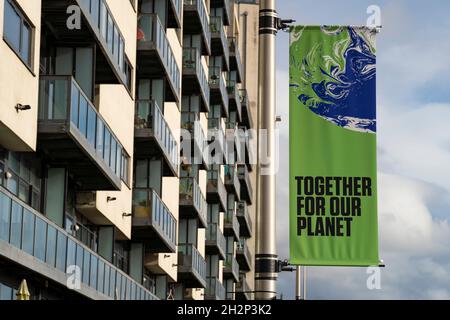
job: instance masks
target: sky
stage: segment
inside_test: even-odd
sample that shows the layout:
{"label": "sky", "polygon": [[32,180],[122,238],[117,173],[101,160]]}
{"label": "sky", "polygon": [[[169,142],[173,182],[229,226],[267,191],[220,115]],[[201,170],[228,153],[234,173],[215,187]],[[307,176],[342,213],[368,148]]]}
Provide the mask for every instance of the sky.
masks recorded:
{"label": "sky", "polygon": [[[378,183],[380,255],[386,266],[381,271],[381,290],[368,290],[366,284],[368,276],[365,268],[341,268],[307,267],[307,299],[450,299],[450,67],[450,0],[398,0],[382,1],[350,0],[277,0],[277,11],[282,19],[295,19],[298,25],[365,25],[368,17],[366,11],[369,5],[378,5],[381,9],[381,23],[383,27],[377,38],[377,83]],[[288,52],[289,44],[288,33],[280,32],[277,37],[277,111],[283,120],[279,125],[280,133],[280,153],[287,155],[289,151]],[[280,259],[289,259],[288,218],[289,213],[288,202],[288,157],[281,156],[278,176],[277,203],[277,228],[278,252]],[[280,273],[278,290],[284,299],[294,299],[295,273]]]}

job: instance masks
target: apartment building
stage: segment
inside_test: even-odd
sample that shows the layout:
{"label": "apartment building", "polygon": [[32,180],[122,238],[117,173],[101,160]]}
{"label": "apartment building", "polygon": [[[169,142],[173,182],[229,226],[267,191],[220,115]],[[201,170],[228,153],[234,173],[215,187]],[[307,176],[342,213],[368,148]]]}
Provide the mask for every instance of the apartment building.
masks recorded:
{"label": "apartment building", "polygon": [[32,299],[116,299],[120,300],[189,299],[252,299],[256,176],[251,163],[253,136],[247,131],[255,126],[257,104],[257,54],[258,6],[254,1],[196,0],[0,0],[0,102],[0,300],[14,299],[21,281],[26,280]]}

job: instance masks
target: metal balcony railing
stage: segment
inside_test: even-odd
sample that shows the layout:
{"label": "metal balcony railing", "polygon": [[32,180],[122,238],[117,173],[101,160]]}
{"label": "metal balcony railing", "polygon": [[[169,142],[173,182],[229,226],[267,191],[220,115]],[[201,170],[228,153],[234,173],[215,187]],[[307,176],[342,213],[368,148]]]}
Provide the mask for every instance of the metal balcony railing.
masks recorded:
{"label": "metal balcony railing", "polygon": [[136,104],[135,123],[135,129],[151,129],[154,137],[161,148],[173,171],[178,173],[179,153],[178,144],[164,116],[155,100],[137,100]]}
{"label": "metal balcony railing", "polygon": [[163,65],[170,84],[175,97],[178,97],[181,90],[181,72],[176,62],[174,54],[169,42],[163,26],[157,14],[145,13],[141,13],[138,19],[138,33],[137,37],[138,45],[138,50],[156,50]]}
{"label": "metal balcony railing", "polygon": [[2,188],[0,186],[0,241],[18,251],[18,255],[25,255],[33,257],[40,266],[35,272],[48,268],[50,271],[45,274],[55,281],[63,281],[65,286],[71,274],[67,273],[69,266],[79,266],[82,288],[78,292],[86,295],[93,290],[102,297],[123,300],[157,300],[157,297],[129,276],[86,246],[62,228],[58,226]]}
{"label": "metal balcony railing", "polygon": [[152,227],[155,232],[160,236],[167,245],[171,252],[175,252],[176,246],[176,230],[177,222],[173,215],[158,195],[154,189],[143,189],[135,188],[133,191],[133,221],[132,223],[133,227]]}

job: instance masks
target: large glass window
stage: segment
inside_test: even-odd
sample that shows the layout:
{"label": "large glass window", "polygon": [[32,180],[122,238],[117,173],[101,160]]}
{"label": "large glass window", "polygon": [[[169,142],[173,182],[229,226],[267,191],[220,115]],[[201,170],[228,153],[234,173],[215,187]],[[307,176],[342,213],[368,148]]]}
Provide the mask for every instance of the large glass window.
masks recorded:
{"label": "large glass window", "polygon": [[4,32],[3,36],[5,40],[26,64],[30,67],[32,66],[31,52],[33,32],[31,24],[15,3],[13,0],[4,0]]}

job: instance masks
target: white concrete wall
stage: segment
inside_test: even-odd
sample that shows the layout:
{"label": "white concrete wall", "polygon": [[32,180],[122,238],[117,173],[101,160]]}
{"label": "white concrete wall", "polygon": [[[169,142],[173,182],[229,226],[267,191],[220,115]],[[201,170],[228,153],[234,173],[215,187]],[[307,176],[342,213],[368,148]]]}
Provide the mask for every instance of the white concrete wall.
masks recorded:
{"label": "white concrete wall", "polygon": [[[38,104],[39,68],[39,56],[41,25],[41,0],[17,0],[17,3],[34,26],[34,44],[32,52],[33,62],[31,71],[7,44],[3,39],[3,33],[4,1],[0,1],[0,71],[0,111],[0,144],[8,149],[15,151],[32,151],[36,150],[37,130]],[[31,106],[31,110],[16,112],[15,107],[18,103]]]}

